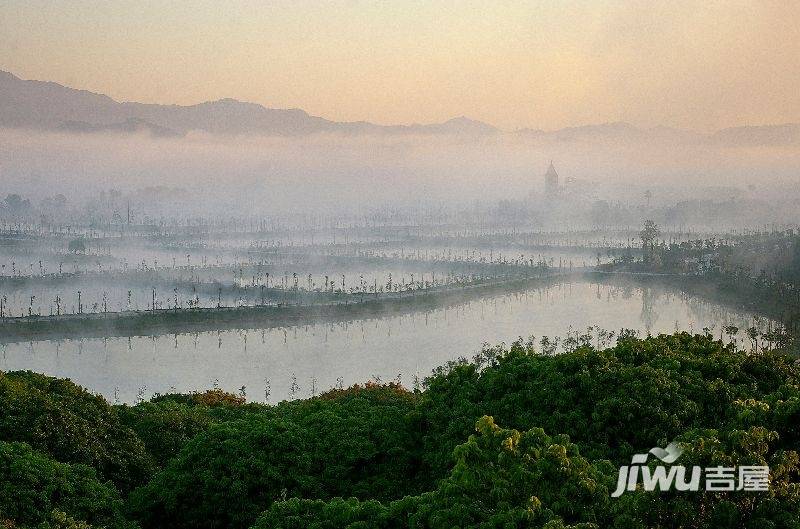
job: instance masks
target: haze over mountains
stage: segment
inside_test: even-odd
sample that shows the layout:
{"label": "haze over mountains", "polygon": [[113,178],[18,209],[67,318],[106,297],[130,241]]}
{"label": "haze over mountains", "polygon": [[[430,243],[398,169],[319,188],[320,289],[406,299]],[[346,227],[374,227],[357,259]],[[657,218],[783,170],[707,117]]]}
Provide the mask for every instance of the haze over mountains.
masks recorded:
{"label": "haze over mountains", "polygon": [[443,123],[428,125],[382,126],[364,122],[336,122],[310,115],[301,109],[270,109],[257,104],[228,99],[185,106],[118,102],[105,95],[74,89],[50,82],[21,80],[9,72],[0,72],[0,127],[83,132],[124,132],[147,131],[157,136],[183,135],[191,131],[202,131],[214,134],[253,134],[291,136],[330,132],[357,133],[450,133],[483,134],[497,132],[492,126],[464,118],[456,118]]}
{"label": "haze over mountains", "polygon": [[170,137],[183,136],[192,131],[226,135],[302,136],[321,133],[334,133],[354,135],[411,135],[442,134],[472,136],[482,136],[503,134],[554,141],[644,141],[699,142],[725,146],[772,146],[800,143],[800,124],[789,124],[734,127],[706,134],[665,127],[643,129],[623,122],[565,128],[553,131],[526,129],[510,132],[504,132],[489,124],[461,117],[435,124],[379,125],[367,122],[337,122],[311,115],[300,109],[273,109],[257,104],[228,99],[185,106],[119,102],[105,95],[67,87],[51,82],[23,80],[8,72],[0,71],[0,127],[81,133],[145,133],[155,137]]}

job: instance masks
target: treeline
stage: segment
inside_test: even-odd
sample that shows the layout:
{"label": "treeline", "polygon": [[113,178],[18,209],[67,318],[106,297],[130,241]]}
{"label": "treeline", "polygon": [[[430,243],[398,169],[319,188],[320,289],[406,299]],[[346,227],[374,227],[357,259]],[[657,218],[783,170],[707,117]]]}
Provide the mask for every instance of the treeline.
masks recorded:
{"label": "treeline", "polygon": [[[28,372],[0,373],[0,528],[269,528],[300,529],[526,527],[566,528],[727,527],[758,528],[797,527],[800,517],[800,368],[792,358],[777,352],[744,353],[704,335],[676,334],[640,339],[621,332],[616,346],[600,350],[586,343],[563,355],[537,353],[533,344],[519,341],[508,347],[488,348],[474,358],[445,365],[426,380],[423,390],[411,392],[396,384],[358,386],[330,391],[311,399],[264,406],[215,389],[204,393],[163,395],[134,406],[113,406],[68,381]],[[679,440],[685,450],[678,463],[688,466],[770,465],[770,486],[767,492],[648,492],[640,489],[612,499],[620,465],[629,464],[633,454]]]}
{"label": "treeline", "polygon": [[629,254],[615,258],[612,262],[598,267],[600,271],[669,274],[683,277],[673,282],[704,291],[706,297],[722,297],[781,323],[782,328],[772,329],[760,338],[782,348],[792,347],[796,351],[800,351],[800,233],[796,230],[756,233],[734,237],[724,240],[713,238],[669,244],[655,240],[658,235],[658,229],[647,235],[647,228],[642,231],[643,255],[638,260]]}

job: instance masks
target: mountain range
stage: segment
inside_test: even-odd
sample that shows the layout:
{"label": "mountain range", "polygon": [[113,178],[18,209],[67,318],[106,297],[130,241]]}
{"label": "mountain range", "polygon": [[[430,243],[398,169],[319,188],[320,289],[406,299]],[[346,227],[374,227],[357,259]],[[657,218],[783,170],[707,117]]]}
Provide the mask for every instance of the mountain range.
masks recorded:
{"label": "mountain range", "polygon": [[551,131],[524,129],[505,133],[492,125],[464,117],[458,117],[441,123],[402,125],[379,125],[363,121],[351,122],[338,122],[311,115],[300,109],[271,109],[258,104],[226,99],[192,105],[166,105],[116,101],[105,95],[67,87],[56,83],[21,79],[8,72],[0,71],[0,127],[82,133],[146,133],[155,137],[179,137],[193,131],[227,135],[250,134],[281,136],[296,136],[321,133],[370,134],[444,134],[474,136],[509,134],[555,141],[616,140],[661,140],[703,142],[728,146],[778,145],[800,143],[800,124],[792,124],[732,127],[708,135],[667,127],[641,128],[622,122],[572,127]]}

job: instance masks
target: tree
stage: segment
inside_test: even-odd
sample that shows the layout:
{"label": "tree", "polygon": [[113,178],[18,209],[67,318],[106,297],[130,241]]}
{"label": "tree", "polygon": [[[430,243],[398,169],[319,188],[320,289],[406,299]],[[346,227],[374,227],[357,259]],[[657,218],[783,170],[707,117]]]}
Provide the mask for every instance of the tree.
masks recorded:
{"label": "tree", "polygon": [[130,525],[121,517],[123,503],[118,492],[111,483],[100,480],[92,468],[79,464],[72,465],[58,462],[44,454],[33,450],[28,444],[17,442],[9,443],[0,441],[0,526],[7,527],[2,520],[8,520],[20,526],[35,527],[50,522],[54,509],[76,519],[109,527],[122,527]]}
{"label": "tree", "polygon": [[648,219],[644,222],[644,226],[640,233],[640,237],[642,241],[642,245],[645,261],[648,262],[651,260],[655,246],[655,241],[661,234],[659,227],[653,221]]}
{"label": "tree", "polygon": [[8,194],[4,201],[6,207],[11,214],[14,215],[24,214],[28,210],[31,208],[31,202],[27,199],[23,199],[20,195],[16,194]]}
{"label": "tree", "polygon": [[0,373],[0,441],[23,442],[61,462],[85,464],[95,469],[101,478],[111,480],[124,493],[147,480],[153,469],[152,461],[139,438],[128,428],[122,424],[112,407],[101,397],[89,393],[72,382],[29,372]]}
{"label": "tree", "polygon": [[606,461],[594,466],[581,456],[576,445],[565,436],[548,436],[540,427],[524,432],[498,427],[489,416],[478,419],[474,434],[454,450],[456,461],[449,475],[432,492],[407,497],[387,503],[336,498],[328,502],[295,499],[274,503],[254,525],[254,529],[299,529],[309,527],[339,529],[428,527],[433,528],[534,527],[588,529],[603,521],[609,499],[607,474],[613,469]]}
{"label": "tree", "polygon": [[361,498],[386,500],[432,487],[432,483],[420,481],[420,467],[414,450],[414,438],[405,417],[414,409],[416,396],[392,384],[330,391],[310,400],[283,403],[275,409],[239,406],[234,408],[245,408],[238,419],[211,426],[186,444],[146,486],[134,491],[130,498],[130,508],[143,527],[229,528],[242,529],[249,527],[263,510],[280,497],[328,498],[345,495]]}

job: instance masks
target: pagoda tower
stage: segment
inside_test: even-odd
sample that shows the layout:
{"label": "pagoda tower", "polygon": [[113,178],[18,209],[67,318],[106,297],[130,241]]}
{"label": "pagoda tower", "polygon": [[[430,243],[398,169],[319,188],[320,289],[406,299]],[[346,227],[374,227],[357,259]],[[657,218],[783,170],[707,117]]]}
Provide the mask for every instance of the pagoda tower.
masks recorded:
{"label": "pagoda tower", "polygon": [[552,160],[544,176],[545,191],[545,195],[552,198],[559,194],[559,177],[554,167]]}

